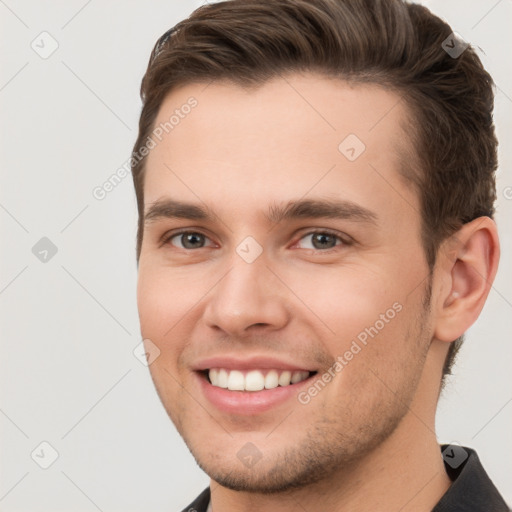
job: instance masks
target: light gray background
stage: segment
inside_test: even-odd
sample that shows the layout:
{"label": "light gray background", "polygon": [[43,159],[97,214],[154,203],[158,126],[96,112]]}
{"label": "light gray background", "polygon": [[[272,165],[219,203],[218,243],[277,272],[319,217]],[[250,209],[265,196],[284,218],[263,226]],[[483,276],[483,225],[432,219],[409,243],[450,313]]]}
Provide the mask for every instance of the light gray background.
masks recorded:
{"label": "light gray background", "polygon": [[[136,301],[136,267],[135,256],[136,206],[131,177],[125,178],[102,202],[94,198],[91,191],[110,177],[128,158],[136,136],[140,108],[139,87],[153,44],[160,35],[200,5],[201,1],[163,1],[79,0],[51,2],[0,0],[2,47],[0,78],[0,119],[2,136],[0,206],[1,239],[0,308],[1,313],[0,408],[0,510],[5,512],[92,511],[176,511],[188,504],[209,481],[200,471],[161,406],[145,366],[131,353],[140,341]],[[502,247],[501,269],[480,320],[469,332],[453,378],[439,406],[438,429],[440,443],[456,441],[476,448],[488,472],[507,500],[512,505],[512,388],[510,380],[512,311],[511,256],[512,184],[510,139],[512,100],[511,38],[512,0],[433,0],[425,3],[467,40],[481,48],[480,56],[498,84],[495,119],[501,144],[498,180],[498,221]],[[43,30],[49,32],[60,46],[47,60],[40,57],[30,46]],[[45,440],[56,449],[60,457],[47,469],[40,468],[30,455]],[[31,248],[43,237],[48,237],[59,250],[46,264],[35,257]],[[51,452],[38,449],[34,458],[41,461]]]}

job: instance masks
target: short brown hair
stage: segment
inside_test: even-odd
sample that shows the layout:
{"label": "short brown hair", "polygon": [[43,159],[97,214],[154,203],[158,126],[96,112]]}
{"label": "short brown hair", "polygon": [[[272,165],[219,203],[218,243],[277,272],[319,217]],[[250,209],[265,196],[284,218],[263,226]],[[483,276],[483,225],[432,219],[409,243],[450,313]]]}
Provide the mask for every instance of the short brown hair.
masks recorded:
{"label": "short brown hair", "polygon": [[[139,215],[136,256],[139,261],[143,235],[145,157],[141,157],[140,149],[151,134],[161,104],[170,91],[178,86],[215,80],[228,80],[243,87],[257,86],[286,72],[309,71],[358,83],[373,83],[397,92],[405,100],[411,114],[409,134],[415,150],[416,171],[404,162],[400,173],[415,186],[420,198],[422,225],[422,240],[428,265],[432,272],[440,244],[464,224],[480,216],[493,217],[496,194],[497,143],[492,116],[494,100],[493,81],[470,44],[459,56],[445,50],[455,45],[450,26],[422,6],[396,0],[231,0],[202,6],[160,38],[153,49],[141,87],[143,106],[131,162]],[[455,356],[463,340],[463,335],[451,344],[443,370],[443,377],[450,373]]]}

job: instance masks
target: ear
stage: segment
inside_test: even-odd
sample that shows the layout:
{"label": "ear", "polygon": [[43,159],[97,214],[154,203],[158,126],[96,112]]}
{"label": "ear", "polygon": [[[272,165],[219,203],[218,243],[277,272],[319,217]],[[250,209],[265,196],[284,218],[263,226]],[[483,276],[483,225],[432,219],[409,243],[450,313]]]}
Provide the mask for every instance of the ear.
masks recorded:
{"label": "ear", "polygon": [[480,217],[466,224],[444,243],[438,255],[438,280],[440,284],[436,303],[436,321],[434,333],[435,338],[447,342],[452,342],[462,335],[477,319],[484,305],[497,272],[500,250],[496,224],[490,217]]}

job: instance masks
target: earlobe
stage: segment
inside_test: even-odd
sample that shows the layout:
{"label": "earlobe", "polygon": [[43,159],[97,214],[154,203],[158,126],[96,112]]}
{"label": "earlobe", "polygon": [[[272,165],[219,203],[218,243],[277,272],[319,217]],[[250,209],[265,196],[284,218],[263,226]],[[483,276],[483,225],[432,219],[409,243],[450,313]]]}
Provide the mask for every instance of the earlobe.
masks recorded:
{"label": "earlobe", "polygon": [[485,303],[497,271],[499,259],[499,243],[496,225],[494,221],[488,217],[479,217],[465,225],[451,237],[448,243],[450,248],[449,255],[445,255],[440,267],[440,281],[445,284],[441,289],[438,299],[439,308],[437,315],[434,336],[441,341],[452,342],[464,333],[477,319]]}

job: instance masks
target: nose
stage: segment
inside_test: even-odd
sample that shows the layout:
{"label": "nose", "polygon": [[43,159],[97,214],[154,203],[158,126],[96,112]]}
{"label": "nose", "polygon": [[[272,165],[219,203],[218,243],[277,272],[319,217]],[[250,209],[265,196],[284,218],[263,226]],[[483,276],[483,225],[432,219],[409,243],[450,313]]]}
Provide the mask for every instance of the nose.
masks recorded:
{"label": "nose", "polygon": [[248,263],[235,254],[232,260],[230,269],[208,295],[209,299],[204,311],[204,320],[209,327],[219,330],[230,336],[239,338],[267,330],[277,330],[283,328],[288,322],[290,317],[289,310],[290,303],[286,296],[287,290],[272,271],[268,268],[266,259],[261,256],[254,262]]}

